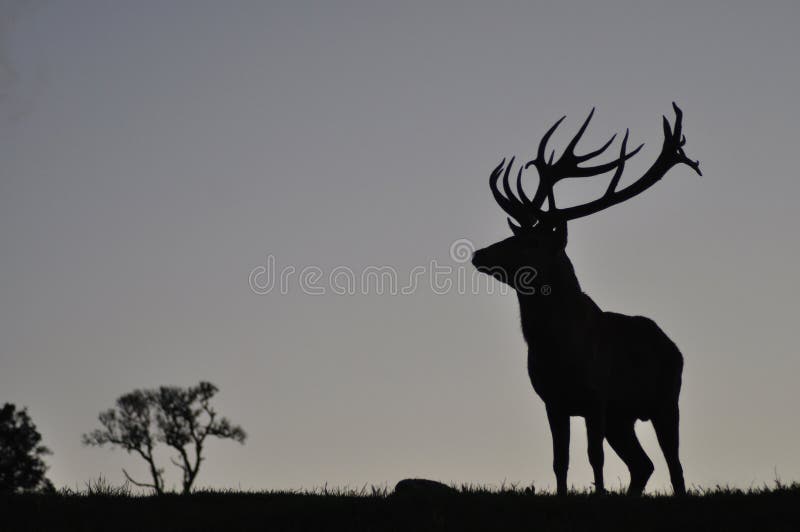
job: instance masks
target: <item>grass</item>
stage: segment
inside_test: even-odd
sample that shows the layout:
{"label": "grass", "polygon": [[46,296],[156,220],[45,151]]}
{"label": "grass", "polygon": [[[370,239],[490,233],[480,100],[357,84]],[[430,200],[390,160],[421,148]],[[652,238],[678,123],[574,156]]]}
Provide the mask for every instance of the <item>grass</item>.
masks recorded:
{"label": "grass", "polygon": [[583,491],[563,498],[513,486],[489,489],[478,486],[463,486],[450,494],[393,496],[387,488],[331,489],[325,487],[303,492],[200,491],[188,496],[172,494],[157,497],[133,495],[127,486],[116,487],[99,478],[81,490],[63,490],[53,494],[0,496],[0,530],[152,531],[217,530],[346,530],[350,531],[405,530],[423,531],[433,530],[640,531],[716,530],[723,531],[800,531],[800,483],[745,490],[720,486],[710,489],[696,489],[682,499],[659,495],[631,498],[618,494],[598,496]]}

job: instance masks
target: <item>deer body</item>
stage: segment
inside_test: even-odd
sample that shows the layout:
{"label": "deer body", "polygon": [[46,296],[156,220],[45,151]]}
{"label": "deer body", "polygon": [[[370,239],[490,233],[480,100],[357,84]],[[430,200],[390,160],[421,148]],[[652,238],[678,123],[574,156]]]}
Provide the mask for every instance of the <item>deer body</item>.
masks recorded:
{"label": "deer body", "polygon": [[[679,394],[683,361],[681,353],[674,344],[653,321],[647,318],[603,311],[585,293],[571,302],[574,306],[540,306],[533,296],[519,296],[523,334],[528,345],[528,372],[535,391],[546,402],[559,402],[570,416],[588,416],[597,400],[606,401],[609,409],[620,415],[624,413],[636,419],[649,420],[663,408],[676,402]],[[557,322],[564,322],[566,326],[559,326]]]}
{"label": "deer body", "polygon": [[[577,165],[605,150],[611,141],[597,151],[578,157],[573,151],[592,114],[557,162],[544,160],[544,146],[558,123],[549,130],[540,144],[538,157],[525,166],[537,166],[540,185],[532,200],[524,194],[520,168],[515,195],[508,180],[513,158],[505,169],[501,194],[498,183],[505,161],[493,171],[490,183],[496,201],[519,225],[509,221],[514,236],[475,252],[473,263],[477,269],[511,286],[517,293],[523,335],[528,346],[528,371],[534,390],[544,400],[553,440],[553,464],[559,495],[567,492],[570,416],[580,416],[586,419],[588,452],[597,491],[603,493],[603,443],[605,439],[630,469],[629,494],[641,495],[654,467],[639,443],[633,427],[637,420],[651,420],[667,462],[675,494],[685,493],[683,473],[678,454],[679,399],[683,362],[680,350],[651,319],[604,311],[582,290],[566,253],[568,220],[591,214],[642,192],[657,181],[675,164],[684,163],[699,171],[698,163],[686,159],[682,146],[680,110],[675,106],[677,118],[673,132],[665,118],[665,140],[661,155],[643,177],[621,191],[615,191],[626,160],[640,150],[626,153],[627,132],[618,160],[595,167],[581,167]],[[587,204],[560,210],[555,207],[553,185],[562,178],[594,175],[616,170],[605,196]],[[540,208],[546,198],[550,202],[547,212]]]}

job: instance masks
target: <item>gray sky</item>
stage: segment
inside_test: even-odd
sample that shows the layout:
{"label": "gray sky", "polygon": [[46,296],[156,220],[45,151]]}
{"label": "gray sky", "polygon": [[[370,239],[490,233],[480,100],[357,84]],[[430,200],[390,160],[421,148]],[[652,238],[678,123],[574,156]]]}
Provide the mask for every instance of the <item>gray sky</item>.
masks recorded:
{"label": "gray sky", "polygon": [[[121,483],[123,466],[143,478],[145,467],[122,452],[81,447],[80,434],[95,427],[97,413],[131,388],[211,380],[220,386],[219,409],[250,432],[247,445],[213,444],[197,483],[214,487],[277,488],[393,483],[409,475],[471,483],[529,482],[552,487],[550,438],[542,403],[529,384],[515,298],[498,294],[437,294],[424,282],[410,295],[307,295],[294,283],[287,293],[254,294],[247,278],[272,253],[279,267],[393,266],[404,281],[415,266],[452,265],[450,245],[463,237],[481,247],[509,235],[504,216],[489,195],[488,174],[504,155],[530,156],[546,128],[564,113],[569,118],[554,142],[561,147],[593,105],[598,111],[582,145],[587,149],[630,126],[632,143],[647,143],[625,174],[631,181],[654,160],[662,142],[661,117],[675,100],[684,110],[688,155],[701,161],[703,179],[682,166],[635,200],[571,224],[568,250],[584,288],[602,308],[653,317],[681,348],[686,360],[682,400],[682,456],[688,484],[750,484],[800,478],[797,329],[800,182],[796,169],[800,81],[800,4],[789,2],[600,2],[516,3],[420,2],[39,2],[33,7],[3,0],[0,12],[0,400],[26,405],[54,454],[49,472],[55,484],[74,486],[101,475]],[[574,419],[570,483],[590,486],[584,428]],[[637,429],[657,468],[650,489],[668,486],[664,462],[649,424]],[[603,190],[605,179],[559,189],[564,205],[588,199]],[[606,484],[628,483],[625,467],[607,447]]]}

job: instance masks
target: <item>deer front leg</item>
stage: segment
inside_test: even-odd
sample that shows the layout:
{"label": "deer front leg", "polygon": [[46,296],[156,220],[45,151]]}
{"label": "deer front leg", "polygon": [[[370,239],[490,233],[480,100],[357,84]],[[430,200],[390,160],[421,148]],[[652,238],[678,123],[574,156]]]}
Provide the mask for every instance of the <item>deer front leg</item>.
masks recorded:
{"label": "deer front leg", "polygon": [[589,461],[594,475],[595,493],[600,494],[605,493],[603,476],[604,456],[603,443],[605,435],[605,415],[603,409],[586,417],[588,452]]}
{"label": "deer front leg", "polygon": [[553,469],[556,477],[557,485],[557,495],[567,495],[567,475],[569,460],[570,423],[569,416],[560,411],[555,407],[547,404],[547,411],[548,419],[551,431],[553,446]]}

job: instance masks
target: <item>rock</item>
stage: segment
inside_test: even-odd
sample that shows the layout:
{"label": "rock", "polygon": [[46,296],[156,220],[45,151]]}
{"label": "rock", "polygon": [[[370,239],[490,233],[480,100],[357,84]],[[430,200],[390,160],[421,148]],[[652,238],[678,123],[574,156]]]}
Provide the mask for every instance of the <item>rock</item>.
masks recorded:
{"label": "rock", "polygon": [[403,479],[396,484],[393,495],[423,497],[447,495],[457,494],[457,490],[443,483],[437,481],[425,479]]}

